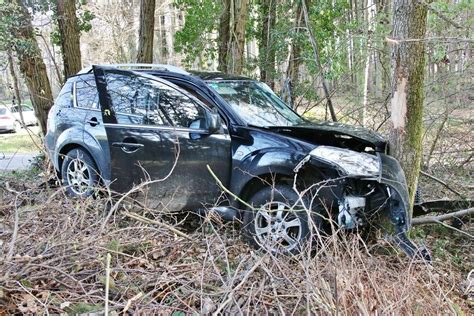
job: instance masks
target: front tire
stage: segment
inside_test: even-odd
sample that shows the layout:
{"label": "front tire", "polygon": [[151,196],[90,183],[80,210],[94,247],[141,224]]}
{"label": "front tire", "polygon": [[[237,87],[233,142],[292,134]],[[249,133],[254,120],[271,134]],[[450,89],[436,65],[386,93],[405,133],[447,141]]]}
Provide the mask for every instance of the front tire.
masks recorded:
{"label": "front tire", "polygon": [[66,187],[66,193],[71,196],[86,197],[92,195],[96,189],[99,178],[96,165],[92,157],[83,149],[78,148],[72,150],[67,153],[61,167],[61,174],[63,183]]}
{"label": "front tire", "polygon": [[307,244],[310,237],[310,232],[308,220],[308,212],[302,203],[298,195],[290,186],[284,185],[276,185],[274,188],[270,187],[266,187],[256,192],[249,200],[249,204],[253,206],[255,210],[247,209],[243,215],[244,229],[244,235],[250,244],[257,248],[263,248],[274,253],[296,254],[302,251]]}

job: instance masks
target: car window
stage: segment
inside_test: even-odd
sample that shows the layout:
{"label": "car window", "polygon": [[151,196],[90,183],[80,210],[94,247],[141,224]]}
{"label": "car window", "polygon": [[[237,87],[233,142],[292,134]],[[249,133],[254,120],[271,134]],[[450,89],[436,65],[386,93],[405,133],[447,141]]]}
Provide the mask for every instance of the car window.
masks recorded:
{"label": "car window", "polygon": [[205,114],[205,110],[193,99],[169,86],[157,81],[148,78],[114,73],[106,73],[107,89],[112,101],[112,106],[117,118],[117,123],[128,124],[153,125],[159,125],[192,128],[199,128],[203,127]]}
{"label": "car window", "polygon": [[75,82],[76,107],[98,109],[98,95],[96,87],[95,79],[93,78],[85,80],[80,79]]}
{"label": "car window", "polygon": [[5,115],[7,110],[5,109],[7,108],[0,108],[0,115]]}
{"label": "car window", "polygon": [[63,87],[60,92],[57,98],[56,97],[55,105],[59,107],[70,107],[72,104],[73,97],[72,90],[72,82],[68,81]]}

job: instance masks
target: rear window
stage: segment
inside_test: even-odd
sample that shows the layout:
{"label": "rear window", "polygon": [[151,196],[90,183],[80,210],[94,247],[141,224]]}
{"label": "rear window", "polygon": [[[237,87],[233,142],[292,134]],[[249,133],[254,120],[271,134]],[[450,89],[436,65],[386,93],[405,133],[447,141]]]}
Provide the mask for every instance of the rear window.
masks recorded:
{"label": "rear window", "polygon": [[6,109],[4,108],[0,108],[0,115],[2,115],[6,114]]}
{"label": "rear window", "polygon": [[98,93],[96,87],[95,79],[93,78],[84,80],[80,79],[75,83],[76,107],[98,109]]}
{"label": "rear window", "polygon": [[68,81],[64,86],[56,99],[55,104],[58,107],[70,107],[72,104],[73,97],[72,90],[72,82]]}

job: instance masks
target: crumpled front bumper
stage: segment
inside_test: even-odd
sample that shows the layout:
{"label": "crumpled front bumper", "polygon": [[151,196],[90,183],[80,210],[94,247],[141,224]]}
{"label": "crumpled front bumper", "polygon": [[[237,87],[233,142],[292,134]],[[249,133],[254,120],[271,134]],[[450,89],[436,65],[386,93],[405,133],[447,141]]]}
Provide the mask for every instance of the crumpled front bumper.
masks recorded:
{"label": "crumpled front bumper", "polygon": [[400,247],[405,253],[411,257],[418,257],[430,261],[431,259],[430,255],[426,248],[417,246],[414,242],[409,239],[407,235],[409,229],[411,225],[412,211],[410,207],[408,191],[404,172],[397,160],[385,154],[380,154],[382,168],[379,182],[387,186],[389,201],[383,217],[383,221],[382,225],[386,231],[388,239]]}

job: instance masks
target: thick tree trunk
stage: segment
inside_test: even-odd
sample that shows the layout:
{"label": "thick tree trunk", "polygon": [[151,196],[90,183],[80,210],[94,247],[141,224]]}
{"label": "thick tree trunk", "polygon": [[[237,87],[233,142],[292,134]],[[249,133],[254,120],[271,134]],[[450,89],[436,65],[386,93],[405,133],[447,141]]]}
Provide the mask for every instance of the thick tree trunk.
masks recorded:
{"label": "thick tree trunk", "polygon": [[154,32],[155,0],[140,0],[140,13],[139,36],[139,42],[137,58],[137,63],[153,63],[153,50]]}
{"label": "thick tree trunk", "polygon": [[411,206],[413,205],[422,156],[423,112],[424,93],[423,89],[425,65],[424,41],[412,39],[423,39],[425,35],[427,9],[426,5],[416,1],[408,0],[393,0],[393,22],[392,37],[393,41],[392,56],[392,72],[393,70],[391,109],[391,127],[390,136],[391,154],[398,159],[404,169],[409,189]]}
{"label": "thick tree trunk", "polygon": [[230,72],[236,74],[241,74],[243,69],[244,60],[245,38],[246,23],[248,18],[248,0],[232,0],[233,4],[234,4],[233,15],[231,18],[231,26],[234,25],[233,31],[231,34],[231,49],[232,55],[230,67]]}
{"label": "thick tree trunk", "polygon": [[219,46],[218,67],[219,71],[226,73],[228,72],[228,62],[227,64],[230,36],[230,14],[231,0],[223,0],[223,10],[220,18],[219,27]]}
{"label": "thick tree trunk", "polygon": [[80,41],[80,32],[76,12],[75,1],[67,0],[57,0],[56,6],[58,18],[58,25],[61,38],[61,46],[64,68],[64,76],[66,80],[70,76],[77,74],[82,68],[81,60]]}
{"label": "thick tree trunk", "polygon": [[22,40],[20,44],[28,43],[28,49],[24,49],[24,45],[17,45],[14,47],[18,58],[20,62],[20,70],[24,77],[28,88],[35,113],[41,128],[42,132],[45,136],[47,128],[47,117],[50,109],[53,103],[53,98],[49,79],[47,73],[45,64],[42,58],[40,49],[37,41],[35,37],[35,33],[31,21],[31,17],[22,0],[15,0],[20,8],[22,25],[14,36]]}
{"label": "thick tree trunk", "polygon": [[219,36],[219,64],[218,68],[220,71],[237,74],[241,74],[244,62],[245,36],[246,23],[248,18],[248,0],[223,0],[223,12],[220,19]]}
{"label": "thick tree trunk", "polygon": [[259,48],[259,53],[262,54],[261,60],[260,79],[268,85],[273,89],[274,87],[275,59],[275,53],[274,44],[272,38],[272,32],[275,26],[276,14],[276,0],[262,0],[262,23],[261,36]]}

